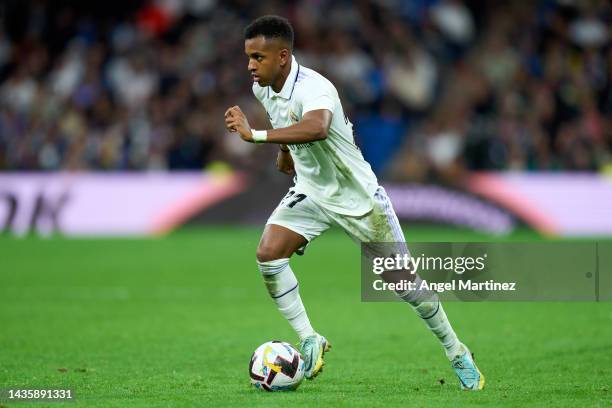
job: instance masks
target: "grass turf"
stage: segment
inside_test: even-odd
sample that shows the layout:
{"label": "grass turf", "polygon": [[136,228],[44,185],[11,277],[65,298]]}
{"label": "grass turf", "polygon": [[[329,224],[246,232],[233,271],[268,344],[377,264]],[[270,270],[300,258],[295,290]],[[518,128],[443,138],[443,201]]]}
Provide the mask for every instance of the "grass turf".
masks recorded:
{"label": "grass turf", "polygon": [[[612,402],[612,303],[446,303],[446,311],[461,338],[470,346],[488,382],[484,393],[463,393],[438,343],[406,305],[399,303],[379,304],[359,302],[359,249],[342,232],[332,231],[313,243],[304,257],[296,257],[292,265],[300,280],[302,296],[314,326],[331,340],[335,348],[327,355],[325,371],[314,381],[305,381],[295,393],[266,393],[250,388],[247,367],[252,350],[269,339],[298,340],[267,296],[254,262],[254,253],[259,237],[260,229],[215,228],[184,231],[162,239],[0,239],[0,387],[36,388],[73,388],[76,403],[22,403],[0,402],[1,407],[49,406],[122,407],[245,406],[313,406],[317,404],[352,407],[359,406],[609,406]],[[489,239],[483,235],[439,229],[407,229],[412,241]],[[539,240],[535,234],[523,231],[511,239]]]}

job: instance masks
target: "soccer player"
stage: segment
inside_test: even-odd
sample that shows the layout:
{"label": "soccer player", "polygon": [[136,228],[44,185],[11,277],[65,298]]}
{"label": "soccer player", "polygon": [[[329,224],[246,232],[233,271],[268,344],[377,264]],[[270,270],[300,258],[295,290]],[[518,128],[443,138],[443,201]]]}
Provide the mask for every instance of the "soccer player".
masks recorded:
{"label": "soccer player", "polygon": [[[279,170],[288,174],[295,174],[295,183],[268,219],[256,253],[259,268],[268,291],[281,313],[297,333],[301,341],[300,347],[305,361],[305,377],[313,379],[322,368],[324,353],[331,347],[327,339],[313,329],[299,294],[298,282],[289,264],[290,258],[294,253],[301,254],[308,243],[334,225],[341,227],[357,242],[404,242],[405,238],[389,199],[354,142],[352,124],[345,115],[337,91],[332,83],[320,74],[299,64],[293,55],[293,28],[286,19],[278,16],[263,16],[249,24],[244,32],[248,68],[253,80],[253,93],[267,111],[273,130],[252,130],[244,114],[238,106],[230,107],[225,114],[225,125],[230,132],[237,132],[245,142],[278,144],[280,149],[276,163]],[[480,390],[484,385],[484,377],[477,368],[469,350],[457,337],[437,297],[423,297],[416,291],[401,295],[439,340],[457,375],[463,389]]]}

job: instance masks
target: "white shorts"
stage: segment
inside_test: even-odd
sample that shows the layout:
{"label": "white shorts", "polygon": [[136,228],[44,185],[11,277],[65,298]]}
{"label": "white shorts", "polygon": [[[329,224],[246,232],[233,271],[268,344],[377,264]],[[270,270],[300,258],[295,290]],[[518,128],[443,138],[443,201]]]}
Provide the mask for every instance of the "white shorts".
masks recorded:
{"label": "white shorts", "polygon": [[268,219],[267,224],[274,224],[282,226],[299,234],[310,242],[328,229],[333,225],[339,226],[354,240],[360,243],[365,242],[404,242],[405,240],[399,221],[384,188],[379,186],[373,198],[373,210],[361,216],[351,216],[340,214],[327,210],[319,205],[299,189],[292,187]]}

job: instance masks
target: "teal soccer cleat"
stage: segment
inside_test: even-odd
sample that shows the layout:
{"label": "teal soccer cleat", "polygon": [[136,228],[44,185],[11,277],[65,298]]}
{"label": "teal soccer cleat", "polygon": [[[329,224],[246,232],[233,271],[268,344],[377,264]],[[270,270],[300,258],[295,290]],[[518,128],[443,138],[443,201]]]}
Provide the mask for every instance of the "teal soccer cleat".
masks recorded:
{"label": "teal soccer cleat", "polygon": [[324,363],[323,357],[325,352],[326,352],[331,348],[331,344],[322,336],[315,333],[302,341],[300,345],[300,351],[304,359],[305,375],[306,379],[312,379],[316,377],[318,373],[322,370]]}
{"label": "teal soccer cleat", "polygon": [[464,352],[456,356],[452,361],[453,368],[458,377],[461,384],[461,388],[464,390],[475,391],[483,389],[485,384],[485,378],[479,370],[474,362],[472,354],[466,346],[462,345]]}

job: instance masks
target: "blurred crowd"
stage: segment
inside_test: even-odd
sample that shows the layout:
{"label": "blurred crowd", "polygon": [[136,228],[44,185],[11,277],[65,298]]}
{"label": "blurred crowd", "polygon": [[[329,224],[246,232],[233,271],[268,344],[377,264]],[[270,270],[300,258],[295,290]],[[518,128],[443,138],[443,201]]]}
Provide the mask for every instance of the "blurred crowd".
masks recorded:
{"label": "blurred crowd", "polygon": [[0,170],[94,170],[200,169],[218,165],[268,172],[275,148],[247,144],[224,130],[223,113],[228,106],[239,104],[257,129],[266,126],[265,114],[252,95],[241,30],[252,19],[265,13],[288,16],[296,31],[296,57],[300,63],[320,71],[336,84],[364,154],[379,175],[394,180],[434,180],[453,183],[469,170],[574,170],[603,171],[612,167],[612,49],[610,45],[612,6],[605,0],[486,1],[482,0],[265,1],[167,0],[117,2],[39,1],[4,1],[0,7]]}

